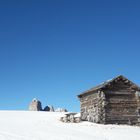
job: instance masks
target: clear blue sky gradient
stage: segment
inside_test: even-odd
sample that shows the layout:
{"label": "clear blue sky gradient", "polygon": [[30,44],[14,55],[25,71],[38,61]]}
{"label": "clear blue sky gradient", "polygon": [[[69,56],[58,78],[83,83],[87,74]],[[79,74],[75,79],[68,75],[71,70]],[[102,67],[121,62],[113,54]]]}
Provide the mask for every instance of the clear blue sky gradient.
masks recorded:
{"label": "clear blue sky gradient", "polygon": [[82,92],[106,80],[122,74],[139,85],[140,85],[140,5],[140,0],[43,0],[27,0],[16,0],[0,0],[0,109],[9,110],[26,110],[30,101],[35,97],[42,101],[43,106],[50,104],[56,107],[64,107],[71,111],[79,111],[80,105],[76,96]]}

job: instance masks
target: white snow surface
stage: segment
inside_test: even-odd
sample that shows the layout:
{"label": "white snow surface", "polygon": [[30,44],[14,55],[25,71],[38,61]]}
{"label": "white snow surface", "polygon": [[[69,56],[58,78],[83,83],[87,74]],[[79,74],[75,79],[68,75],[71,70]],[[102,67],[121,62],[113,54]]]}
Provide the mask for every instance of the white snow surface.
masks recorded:
{"label": "white snow surface", "polygon": [[0,140],[139,140],[140,138],[140,127],[123,125],[106,125],[96,124],[88,122],[76,123],[64,123],[59,121],[60,117],[64,115],[66,113],[52,112],[47,112],[25,111],[0,111]]}

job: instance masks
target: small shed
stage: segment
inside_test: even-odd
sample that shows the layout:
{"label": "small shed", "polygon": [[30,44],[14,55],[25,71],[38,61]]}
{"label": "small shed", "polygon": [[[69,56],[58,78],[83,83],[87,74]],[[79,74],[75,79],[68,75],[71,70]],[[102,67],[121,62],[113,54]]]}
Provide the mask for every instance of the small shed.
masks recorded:
{"label": "small shed", "polygon": [[81,120],[84,120],[97,123],[106,124],[122,124],[139,125],[140,121],[140,87],[135,84],[124,76],[120,75],[97,86],[86,91],[79,95],[78,94],[79,101],[80,99]]}

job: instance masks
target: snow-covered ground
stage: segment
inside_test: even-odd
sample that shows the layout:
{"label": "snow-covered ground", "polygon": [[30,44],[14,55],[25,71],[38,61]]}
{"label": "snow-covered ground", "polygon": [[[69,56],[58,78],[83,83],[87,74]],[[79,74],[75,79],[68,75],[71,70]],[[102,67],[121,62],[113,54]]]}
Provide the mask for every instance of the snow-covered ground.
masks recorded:
{"label": "snow-covered ground", "polygon": [[86,122],[84,122],[77,124],[68,123],[68,124],[60,122],[59,119],[63,114],[64,113],[60,113],[52,112],[53,113],[45,112],[41,112],[21,111],[0,111],[0,140],[139,140],[140,138],[140,127],[128,126],[107,125],[103,125]]}

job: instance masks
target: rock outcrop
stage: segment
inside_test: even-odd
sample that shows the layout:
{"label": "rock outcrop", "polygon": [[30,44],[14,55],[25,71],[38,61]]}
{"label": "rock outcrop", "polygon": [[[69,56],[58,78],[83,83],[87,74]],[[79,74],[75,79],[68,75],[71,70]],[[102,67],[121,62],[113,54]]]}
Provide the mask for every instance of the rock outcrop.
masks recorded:
{"label": "rock outcrop", "polygon": [[34,98],[30,104],[29,106],[29,110],[32,111],[42,111],[42,106],[40,101],[35,98]]}
{"label": "rock outcrop", "polygon": [[54,112],[54,107],[52,106],[46,106],[43,110],[43,111],[47,111]]}
{"label": "rock outcrop", "polygon": [[32,111],[42,111],[55,112],[67,112],[67,109],[61,108],[57,108],[56,111],[52,105],[48,105],[44,107],[44,108],[43,110],[42,105],[40,101],[35,98],[34,98],[30,104],[29,106],[29,110]]}
{"label": "rock outcrop", "polygon": [[50,107],[48,106],[47,106],[42,110],[45,111],[50,111]]}

